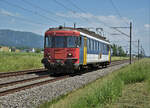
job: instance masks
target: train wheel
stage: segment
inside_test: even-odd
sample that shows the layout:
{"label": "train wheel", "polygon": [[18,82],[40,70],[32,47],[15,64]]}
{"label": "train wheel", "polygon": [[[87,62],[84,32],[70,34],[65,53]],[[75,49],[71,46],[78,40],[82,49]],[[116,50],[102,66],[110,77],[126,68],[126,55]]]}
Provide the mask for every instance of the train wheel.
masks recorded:
{"label": "train wheel", "polygon": [[68,74],[72,74],[76,71],[73,69],[68,69],[67,72]]}
{"label": "train wheel", "polygon": [[79,72],[81,71],[81,66],[80,66],[74,71]]}
{"label": "train wheel", "polygon": [[106,66],[106,64],[104,62],[102,65],[102,68],[105,68]]}

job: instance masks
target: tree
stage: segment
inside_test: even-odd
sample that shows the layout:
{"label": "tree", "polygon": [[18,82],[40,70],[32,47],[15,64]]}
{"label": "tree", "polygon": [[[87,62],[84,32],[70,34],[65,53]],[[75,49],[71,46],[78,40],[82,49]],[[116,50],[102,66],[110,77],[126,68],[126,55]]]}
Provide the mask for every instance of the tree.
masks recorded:
{"label": "tree", "polygon": [[35,51],[35,53],[40,53],[41,51],[41,49],[40,48],[36,48]]}
{"label": "tree", "polygon": [[120,46],[118,46],[118,52],[119,54],[117,55],[122,56],[126,56],[126,55],[122,47]]}
{"label": "tree", "polygon": [[122,47],[120,46],[116,46],[118,45],[113,44],[111,48],[112,48],[113,52],[113,54],[112,52],[113,56],[126,56],[126,54]]}
{"label": "tree", "polygon": [[113,51],[112,55],[113,53],[113,56],[117,56],[117,45],[113,44],[111,47]]}

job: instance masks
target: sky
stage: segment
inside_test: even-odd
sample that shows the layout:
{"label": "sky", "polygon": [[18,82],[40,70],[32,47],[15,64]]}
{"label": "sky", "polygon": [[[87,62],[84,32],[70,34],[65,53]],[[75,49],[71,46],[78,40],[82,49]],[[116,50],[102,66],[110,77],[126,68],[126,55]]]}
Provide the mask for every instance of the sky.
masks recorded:
{"label": "sky", "polygon": [[[72,27],[75,22],[77,27],[91,28],[89,29],[94,31],[94,28],[103,28],[104,32],[106,38],[109,39],[112,44],[114,43],[123,47],[127,52],[129,49],[129,37],[121,34],[111,27],[129,27],[129,23],[132,22],[132,52],[137,54],[137,40],[140,40],[140,49],[144,49],[145,53],[150,56],[150,0],[0,0],[0,29],[10,29],[20,31],[26,31],[36,33],[44,36],[44,32],[51,27],[57,27],[61,25]],[[129,35],[129,28],[117,28],[120,30],[128,35]],[[119,35],[113,35],[117,33]]]}

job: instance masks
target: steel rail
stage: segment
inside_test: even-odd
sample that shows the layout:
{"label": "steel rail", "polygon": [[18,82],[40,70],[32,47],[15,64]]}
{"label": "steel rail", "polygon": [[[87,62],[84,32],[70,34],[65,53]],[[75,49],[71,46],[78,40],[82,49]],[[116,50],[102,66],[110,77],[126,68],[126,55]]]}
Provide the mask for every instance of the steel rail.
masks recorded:
{"label": "steel rail", "polygon": [[17,76],[26,74],[33,73],[44,72],[48,69],[43,69],[45,68],[41,69],[37,69],[29,70],[18,71],[14,72],[10,72],[0,73],[0,78],[3,78],[13,76]]}

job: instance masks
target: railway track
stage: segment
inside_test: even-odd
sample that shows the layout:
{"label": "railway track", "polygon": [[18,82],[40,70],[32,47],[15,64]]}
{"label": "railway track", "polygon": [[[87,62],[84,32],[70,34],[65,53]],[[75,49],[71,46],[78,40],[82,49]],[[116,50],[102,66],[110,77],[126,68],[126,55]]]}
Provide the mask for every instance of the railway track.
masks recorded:
{"label": "railway track", "polygon": [[0,78],[10,77],[13,76],[17,76],[27,74],[36,73],[45,72],[47,70],[43,68],[44,69],[40,69],[28,70],[20,71],[14,72],[10,72],[0,73]]}
{"label": "railway track", "polygon": [[[65,75],[63,76],[54,77],[53,79],[45,80],[40,82],[36,82],[32,84],[27,85],[19,87],[16,87],[14,88],[1,91],[0,92],[0,96],[2,96],[16,92],[27,89],[38,86],[49,83],[64,79],[71,77],[72,77],[72,75]],[[4,83],[0,84],[0,89],[19,84],[24,84],[24,83],[38,80],[43,79],[50,77],[50,75],[40,75],[42,76],[27,79],[15,81],[10,82],[6,83]],[[18,72],[6,73],[4,73],[0,74],[0,78],[8,77],[13,76],[23,75],[26,74],[40,72],[44,72],[47,70],[43,69],[38,69],[34,70],[30,70],[24,71],[19,71],[21,72],[20,74],[18,70]],[[127,60],[123,60],[121,61],[113,61],[110,66],[108,67],[117,65],[121,64],[126,63],[129,61]],[[83,74],[82,71],[81,74]],[[73,77],[74,76],[76,75],[73,75]]]}

